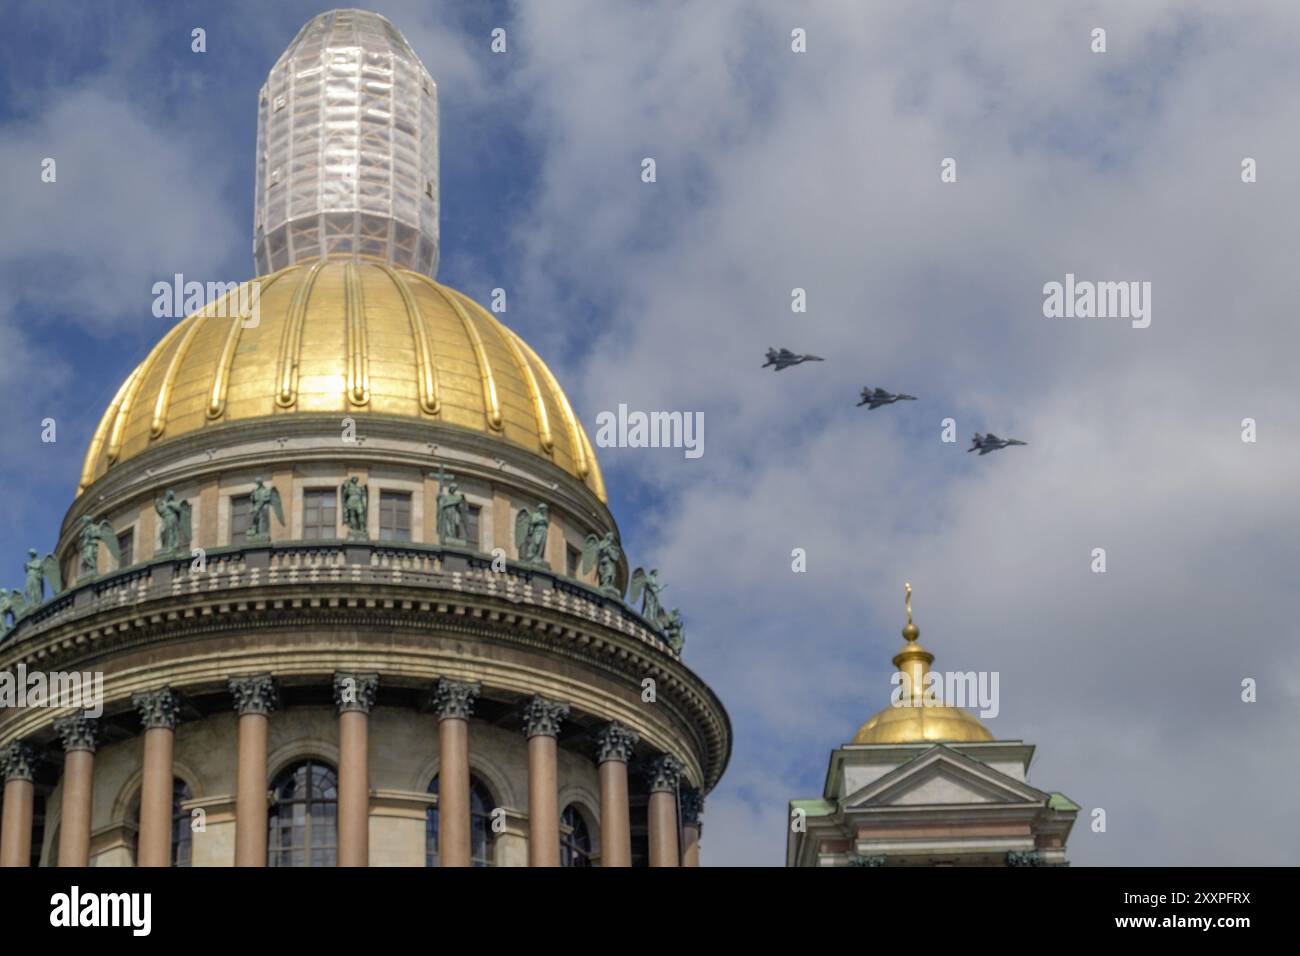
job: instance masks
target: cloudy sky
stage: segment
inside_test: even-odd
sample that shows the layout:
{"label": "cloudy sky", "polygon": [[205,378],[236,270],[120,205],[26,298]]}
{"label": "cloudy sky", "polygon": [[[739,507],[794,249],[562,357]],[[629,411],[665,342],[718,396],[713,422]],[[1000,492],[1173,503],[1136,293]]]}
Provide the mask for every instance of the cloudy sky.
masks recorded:
{"label": "cloudy sky", "polygon": [[[1288,2],[808,2],[537,0],[512,4],[373,2],[405,33],[438,82],[442,121],[442,279],[483,301],[495,285],[510,290],[509,322],[552,364],[593,434],[596,413],[619,406],[705,413],[705,455],[692,461],[671,449],[604,449],[611,500],[633,562],[657,565],[687,620],[687,659],[720,693],[737,731],[732,765],[705,810],[707,864],[780,864],[790,797],[819,796],[829,752],[886,702],[906,579],[914,583],[916,619],[940,669],[998,671],[1002,712],[987,723],[997,737],[1037,744],[1031,783],[1068,794],[1084,808],[1069,845],[1076,864],[1294,864],[1300,860],[1291,796],[1300,785],[1300,658],[1296,638],[1300,519],[1296,222],[1300,220],[1300,5]],[[165,327],[150,314],[152,284],[177,272],[227,281],[250,276],[256,94],[269,66],[318,4],[9,2],[0,41],[0,545],[16,587],[23,548],[52,545],[98,413]],[[1152,283],[1152,323],[1043,317],[1043,285],[1065,278]],[[775,374],[758,368],[768,345],[818,353],[828,361]],[[869,413],[853,406],[863,384],[910,392],[921,400]],[[1031,443],[983,458],[964,453],[971,432],[993,430]],[[489,31],[507,29],[508,53],[490,53]],[[40,183],[42,158],[57,158],[58,183]],[[190,52],[192,28],[207,29],[207,54]],[[57,419],[57,443],[39,441],[44,417]],[[791,572],[791,549],[806,549],[808,573]],[[955,418],[960,443],[941,441],[943,419]],[[642,158],[656,159],[657,183],[641,182]],[[957,183],[940,182],[940,163],[956,159]],[[1258,702],[1241,702],[1243,679],[1258,681]],[[1242,183],[1243,158],[1257,160],[1258,182]],[[1106,809],[1106,833],[1087,826],[1093,808]],[[807,313],[791,311],[793,288],[807,290]],[[1106,549],[1107,573],[1092,572],[1093,548]],[[1242,419],[1257,421],[1258,441],[1242,442]],[[806,30],[807,53],[791,51],[793,29]],[[1091,52],[1096,27],[1106,29],[1106,53]]]}

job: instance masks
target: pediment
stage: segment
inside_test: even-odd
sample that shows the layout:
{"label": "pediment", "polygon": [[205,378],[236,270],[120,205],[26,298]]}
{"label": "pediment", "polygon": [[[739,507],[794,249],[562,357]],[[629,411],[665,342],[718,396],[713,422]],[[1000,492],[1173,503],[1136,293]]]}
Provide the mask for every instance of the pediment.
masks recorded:
{"label": "pediment", "polygon": [[984,764],[941,746],[935,748],[904,764],[846,797],[843,802],[844,810],[912,806],[966,806],[982,804],[1014,804],[1043,805],[1048,798],[1047,794]]}

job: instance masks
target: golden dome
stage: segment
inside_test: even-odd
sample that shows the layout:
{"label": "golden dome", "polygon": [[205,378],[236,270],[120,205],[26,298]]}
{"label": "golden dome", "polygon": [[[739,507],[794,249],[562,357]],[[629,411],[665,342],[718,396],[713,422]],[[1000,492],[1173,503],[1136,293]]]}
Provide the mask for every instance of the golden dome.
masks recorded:
{"label": "golden dome", "polygon": [[966,742],[989,741],[994,739],[990,731],[981,724],[977,718],[962,709],[945,706],[926,706],[904,707],[887,706],[869,719],[859,729],[851,742],[857,744],[873,744],[923,742]]}
{"label": "golden dome", "polygon": [[960,708],[924,703],[925,678],[934,659],[933,655],[919,644],[919,628],[913,623],[910,602],[912,588],[910,584],[905,584],[907,623],[902,632],[906,644],[891,660],[897,671],[906,674],[911,692],[910,705],[889,705],[875,714],[860,727],[850,743],[857,744],[890,744],[924,742],[968,742],[991,741],[995,738],[975,716]]}
{"label": "golden dome", "polygon": [[260,279],[257,320],[237,314],[242,287],[178,322],[122,384],[95,432],[84,463],[78,494],[118,464],[164,441],[225,424],[303,412],[395,416],[450,425],[497,437],[541,456],[585,483],[604,502],[605,490],[592,446],[561,388],[545,364],[525,342],[472,299],[425,276],[375,259],[336,258],[296,264]]}

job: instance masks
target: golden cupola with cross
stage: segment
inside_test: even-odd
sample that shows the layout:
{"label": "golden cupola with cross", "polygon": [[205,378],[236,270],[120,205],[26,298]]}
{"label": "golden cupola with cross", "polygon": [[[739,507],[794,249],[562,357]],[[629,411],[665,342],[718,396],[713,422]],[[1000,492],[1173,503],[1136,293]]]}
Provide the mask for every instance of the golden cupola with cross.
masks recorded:
{"label": "golden cupola with cross", "polygon": [[891,660],[896,672],[906,676],[904,688],[908,700],[900,705],[891,704],[876,713],[861,726],[853,738],[853,744],[907,743],[925,741],[949,741],[964,742],[993,740],[993,736],[976,717],[964,709],[926,699],[926,681],[935,657],[919,643],[919,629],[912,620],[911,585],[907,583],[905,601],[907,622],[902,631],[905,644]]}
{"label": "golden cupola with cross", "polygon": [[[1062,793],[1041,790],[1029,783],[1029,769],[1036,748],[1018,739],[997,739],[973,714],[946,701],[930,668],[935,657],[919,643],[920,630],[912,620],[911,585],[905,584],[904,646],[892,657],[896,693],[890,703],[862,725],[850,741],[832,750],[820,796],[790,800],[785,864],[792,867],[889,866],[1066,866],[1066,842],[1080,807]],[[992,698],[979,700],[996,714],[997,685],[991,682]]]}

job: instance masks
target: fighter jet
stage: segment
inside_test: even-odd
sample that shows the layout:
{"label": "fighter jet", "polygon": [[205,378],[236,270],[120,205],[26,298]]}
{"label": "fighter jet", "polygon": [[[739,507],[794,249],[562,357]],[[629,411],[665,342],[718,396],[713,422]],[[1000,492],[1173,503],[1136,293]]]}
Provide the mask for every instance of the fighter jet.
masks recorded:
{"label": "fighter jet", "polygon": [[766,361],[762,368],[774,366],[776,371],[808,361],[825,361],[820,357],[808,354],[797,354],[785,348],[777,349],[769,348],[766,353]]}
{"label": "fighter jet", "polygon": [[981,456],[993,451],[999,450],[1012,445],[1026,445],[1026,442],[1013,439],[1001,439],[991,433],[984,435],[975,432],[972,446],[967,453],[978,450]]}
{"label": "fighter jet", "polygon": [[901,400],[916,400],[915,396],[900,393],[892,394],[880,388],[863,387],[861,394],[861,400],[856,406],[868,405],[870,411],[885,405],[894,403]]}

